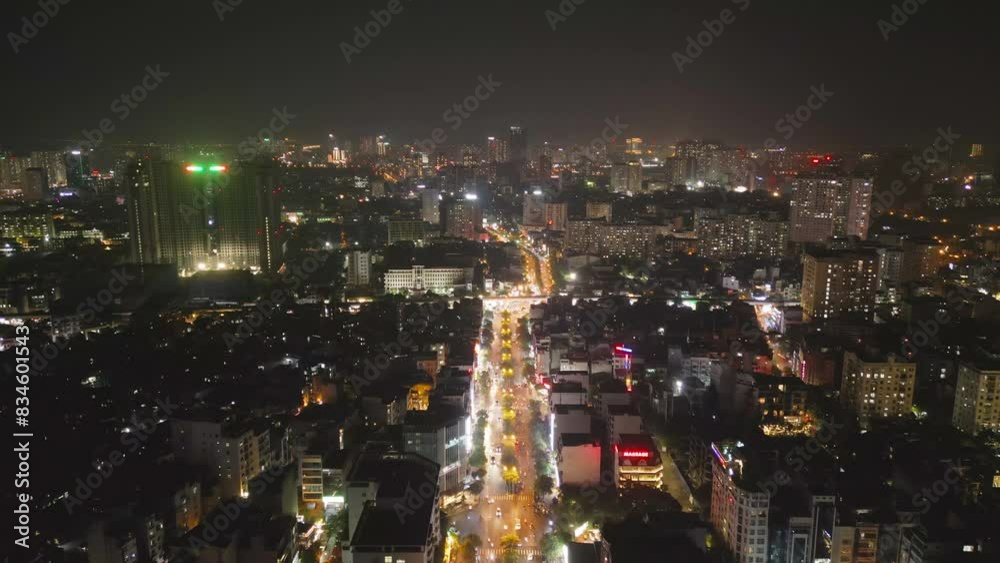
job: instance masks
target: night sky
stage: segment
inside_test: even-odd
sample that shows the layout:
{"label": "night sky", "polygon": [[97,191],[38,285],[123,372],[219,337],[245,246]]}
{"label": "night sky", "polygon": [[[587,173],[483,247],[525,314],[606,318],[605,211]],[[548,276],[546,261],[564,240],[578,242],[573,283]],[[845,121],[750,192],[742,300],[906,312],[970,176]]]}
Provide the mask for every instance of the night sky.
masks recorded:
{"label": "night sky", "polygon": [[[236,142],[266,125],[275,106],[297,115],[287,134],[304,141],[320,141],[330,130],[348,137],[385,131],[398,144],[429,136],[434,127],[446,127],[451,141],[477,142],[515,122],[529,129],[531,141],[588,141],[601,133],[604,118],[617,116],[630,125],[629,133],[662,143],[695,136],[758,146],[775,133],[775,121],[805,102],[812,86],[824,85],[835,94],[788,143],[795,147],[878,146],[932,141],[935,128],[951,125],[969,143],[999,140],[997,6],[995,1],[927,0],[886,43],[876,21],[890,18],[893,1],[672,1],[586,0],[553,32],[544,11],[558,10],[559,0],[473,2],[401,0],[403,9],[348,65],[339,46],[371,19],[368,10],[385,8],[389,1],[244,0],[220,22],[211,0],[72,0],[14,56],[8,39],[3,47],[5,115],[0,144],[12,145],[75,138],[107,116],[117,124],[107,141]],[[670,56],[728,7],[736,19],[680,74]],[[474,91],[479,76],[491,75],[503,85],[455,132],[443,122],[442,112]],[[147,65],[158,65],[171,75],[120,123],[110,108],[113,99],[141,82]],[[36,1],[6,0],[3,7],[3,32],[20,31],[22,18],[39,10]]]}

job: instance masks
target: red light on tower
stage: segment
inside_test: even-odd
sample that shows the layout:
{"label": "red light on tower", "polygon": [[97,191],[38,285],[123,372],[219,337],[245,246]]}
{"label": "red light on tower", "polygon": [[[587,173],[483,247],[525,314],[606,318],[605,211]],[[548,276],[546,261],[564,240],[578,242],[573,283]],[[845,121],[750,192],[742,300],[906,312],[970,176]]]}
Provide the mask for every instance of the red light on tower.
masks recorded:
{"label": "red light on tower", "polygon": [[818,165],[821,161],[819,158],[815,157],[811,159],[811,163],[815,165]]}

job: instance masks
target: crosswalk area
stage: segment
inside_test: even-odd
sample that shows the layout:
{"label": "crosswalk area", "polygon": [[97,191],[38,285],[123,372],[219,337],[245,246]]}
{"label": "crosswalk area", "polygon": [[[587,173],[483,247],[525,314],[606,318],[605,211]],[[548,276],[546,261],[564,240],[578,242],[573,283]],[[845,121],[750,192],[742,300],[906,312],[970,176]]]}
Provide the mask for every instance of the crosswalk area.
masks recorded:
{"label": "crosswalk area", "polygon": [[516,500],[526,502],[533,502],[533,495],[529,493],[522,493],[518,494],[508,493],[503,494],[493,495],[489,498],[499,501],[514,501]]}
{"label": "crosswalk area", "polygon": [[[519,561],[540,561],[541,551],[536,548],[528,547],[521,547],[512,549],[512,553],[517,556]],[[479,561],[491,561],[500,560],[504,550],[493,548],[480,549]]]}

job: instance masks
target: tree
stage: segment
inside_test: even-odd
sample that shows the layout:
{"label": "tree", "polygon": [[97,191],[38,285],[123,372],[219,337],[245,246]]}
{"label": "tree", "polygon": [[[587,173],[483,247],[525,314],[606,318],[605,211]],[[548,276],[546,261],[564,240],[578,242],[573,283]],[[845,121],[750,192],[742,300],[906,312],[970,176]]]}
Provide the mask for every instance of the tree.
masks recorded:
{"label": "tree", "polygon": [[482,481],[475,481],[470,485],[469,490],[474,494],[479,495],[483,491],[484,487]]}
{"label": "tree", "polygon": [[513,532],[502,537],[500,541],[500,546],[503,556],[503,560],[513,563],[516,559],[515,549],[519,546],[520,541],[519,537]]}
{"label": "tree", "polygon": [[536,496],[545,496],[551,493],[555,485],[553,478],[547,475],[539,475],[535,481],[535,492]]}

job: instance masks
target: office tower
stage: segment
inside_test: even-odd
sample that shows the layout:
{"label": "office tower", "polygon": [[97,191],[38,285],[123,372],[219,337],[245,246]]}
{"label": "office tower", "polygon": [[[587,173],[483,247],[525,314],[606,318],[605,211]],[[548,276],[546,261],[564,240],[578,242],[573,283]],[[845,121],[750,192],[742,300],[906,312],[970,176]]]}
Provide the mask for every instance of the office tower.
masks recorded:
{"label": "office tower", "polygon": [[421,193],[421,217],[423,221],[435,225],[440,224],[440,214],[441,198],[440,191],[435,189],[424,189]]}
{"label": "office tower", "polygon": [[982,157],[983,153],[983,145],[978,143],[971,144],[970,157],[973,158],[978,158]]}
{"label": "office tower", "polygon": [[384,135],[378,135],[376,139],[376,150],[377,156],[382,157],[388,156],[390,145],[388,138]]}
{"label": "office tower", "polygon": [[791,241],[796,242],[809,242],[822,243],[833,237],[855,236],[863,239],[867,238],[870,219],[872,192],[872,180],[864,178],[800,177],[792,181],[791,212]]}
{"label": "office tower", "polygon": [[526,226],[542,226],[545,222],[545,196],[542,191],[538,189],[524,195],[522,219],[522,224]]}
{"label": "office tower", "polygon": [[88,152],[80,149],[74,149],[65,154],[65,164],[67,176],[67,184],[72,187],[84,187],[87,183],[91,169],[90,168],[90,156]]}
{"label": "office tower", "polygon": [[948,264],[948,256],[945,250],[947,246],[932,239],[907,239],[902,242],[902,256],[901,279],[904,282],[929,279],[934,279],[939,275],[939,271]]}
{"label": "office tower", "polygon": [[907,361],[902,357],[892,353],[885,354],[869,350],[864,352],[845,351],[841,387],[841,401],[845,407],[854,413],[863,428],[868,428],[871,419],[902,417],[911,414],[916,377],[916,363]]}
{"label": "office tower", "polygon": [[55,186],[64,186],[67,182],[65,155],[62,151],[33,151],[30,159],[33,167],[42,168],[46,171],[50,185]]}
{"label": "office tower", "polygon": [[768,531],[768,515],[770,500],[768,493],[760,489],[759,485],[744,478],[744,472],[753,475],[751,460],[743,456],[743,452],[731,444],[712,444],[711,449],[714,456],[712,467],[712,487],[710,521],[722,537],[723,543],[737,563],[766,563],[768,559],[769,536]]}
{"label": "office tower", "polygon": [[478,202],[472,194],[467,194],[464,199],[454,200],[445,203],[442,215],[444,222],[444,232],[446,236],[471,240],[475,240],[478,232],[482,225],[482,212]]}
{"label": "office tower", "polygon": [[48,176],[44,168],[27,168],[24,172],[23,179],[21,183],[22,199],[26,202],[37,202],[44,198],[48,192],[49,186]]}
{"label": "office tower", "polygon": [[[280,205],[277,200],[283,188],[279,186],[279,170],[274,162],[253,162],[240,164],[238,170],[222,170],[219,176],[220,187],[216,192],[214,206],[218,238],[218,263],[229,269],[247,269],[269,273],[275,273],[282,265],[281,246]],[[226,174],[229,178],[228,185],[225,179]]]}
{"label": "office tower", "polygon": [[974,435],[984,431],[1000,431],[1000,369],[1000,362],[993,360],[978,359],[974,361],[962,363],[959,368],[955,392],[955,399],[952,423],[956,428]]}
{"label": "office tower", "polygon": [[423,220],[390,220],[388,226],[388,244],[390,245],[405,241],[411,241],[418,244],[422,244],[425,238],[426,224]]}
{"label": "office tower", "polygon": [[877,279],[878,257],[874,252],[852,251],[815,251],[806,254],[803,261],[802,304],[804,321],[809,321],[833,318],[849,314],[856,314],[869,319],[873,313],[878,283]]}
{"label": "office tower", "polygon": [[509,161],[515,165],[517,172],[523,175],[527,172],[528,160],[528,151],[527,134],[525,130],[518,126],[512,126],[510,129],[508,146],[509,148]]}
{"label": "office tower", "polygon": [[568,208],[568,204],[564,202],[557,203],[551,202],[544,203],[544,220],[545,228],[552,231],[565,231],[567,227]]}
{"label": "office tower", "polygon": [[371,273],[372,257],[371,252],[355,250],[348,252],[345,259],[347,264],[347,287],[351,288],[362,287],[366,287],[370,284],[371,278]]}
{"label": "office tower", "polygon": [[612,204],[609,202],[592,202],[588,201],[586,204],[586,219],[603,219],[609,222],[612,222]]}
{"label": "office tower", "polygon": [[632,155],[638,156],[643,154],[643,139],[636,137],[631,138],[627,138],[625,141],[626,145],[626,153]]}

